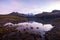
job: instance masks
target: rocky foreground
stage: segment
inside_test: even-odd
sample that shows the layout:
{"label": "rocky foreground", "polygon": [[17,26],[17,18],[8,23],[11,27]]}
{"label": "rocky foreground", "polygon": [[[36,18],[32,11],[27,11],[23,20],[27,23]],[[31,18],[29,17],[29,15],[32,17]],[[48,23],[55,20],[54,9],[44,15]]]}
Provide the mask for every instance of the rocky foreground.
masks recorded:
{"label": "rocky foreground", "polygon": [[[22,33],[20,31],[16,30],[16,27],[0,27],[0,40],[41,40],[41,36],[40,35],[30,34],[28,32]],[[25,30],[24,29],[24,31],[25,31]]]}
{"label": "rocky foreground", "polygon": [[46,32],[45,37],[46,40],[60,40],[60,18],[58,18],[52,21],[54,26],[54,28],[48,32]]}
{"label": "rocky foreground", "polygon": [[60,27],[56,27],[54,28],[50,31],[45,34],[45,39],[48,40],[60,40]]}

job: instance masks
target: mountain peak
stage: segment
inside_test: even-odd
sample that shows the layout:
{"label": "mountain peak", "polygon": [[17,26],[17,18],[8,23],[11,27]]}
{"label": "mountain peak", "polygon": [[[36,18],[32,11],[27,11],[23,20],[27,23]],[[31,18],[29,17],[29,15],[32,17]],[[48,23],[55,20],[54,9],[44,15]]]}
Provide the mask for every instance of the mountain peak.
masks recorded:
{"label": "mountain peak", "polygon": [[52,13],[60,13],[60,10],[53,10]]}

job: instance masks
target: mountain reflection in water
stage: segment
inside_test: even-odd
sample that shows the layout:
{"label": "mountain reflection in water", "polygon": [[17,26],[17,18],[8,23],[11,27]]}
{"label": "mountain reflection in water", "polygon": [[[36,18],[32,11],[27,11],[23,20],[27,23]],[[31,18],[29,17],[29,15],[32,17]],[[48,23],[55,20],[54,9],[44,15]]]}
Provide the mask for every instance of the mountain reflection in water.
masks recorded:
{"label": "mountain reflection in water", "polygon": [[[24,30],[28,32],[29,33],[40,34],[43,38],[43,36],[47,30],[48,32],[50,30],[54,27],[50,24],[44,24],[32,21],[28,21],[30,22],[26,22],[15,24],[12,25],[12,23],[6,23],[5,26],[7,25],[17,26],[17,28],[15,29],[21,30],[19,31],[24,32]],[[11,27],[12,26],[10,26],[10,27]]]}

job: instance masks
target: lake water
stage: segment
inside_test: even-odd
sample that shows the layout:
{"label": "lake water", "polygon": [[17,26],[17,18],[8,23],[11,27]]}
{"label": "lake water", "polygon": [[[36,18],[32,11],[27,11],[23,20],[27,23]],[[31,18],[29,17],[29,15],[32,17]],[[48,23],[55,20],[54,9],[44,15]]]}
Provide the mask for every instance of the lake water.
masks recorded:
{"label": "lake water", "polygon": [[[45,32],[49,31],[55,26],[53,26],[50,24],[45,24],[32,21],[28,21],[30,22],[26,22],[15,24],[12,25],[19,26],[15,29],[22,31],[21,32],[27,31],[29,33],[37,34],[42,35],[40,36],[44,37],[43,34],[44,36]],[[8,25],[9,25],[9,23],[5,23]],[[10,22],[10,24],[11,24],[11,23]]]}
{"label": "lake water", "polygon": [[45,24],[32,21],[27,22],[19,23],[16,25],[20,26],[16,28],[19,30],[24,31],[25,28],[26,30],[26,31],[30,33],[41,34],[43,36],[45,33],[46,32],[51,30],[54,26],[53,26],[50,24]]}

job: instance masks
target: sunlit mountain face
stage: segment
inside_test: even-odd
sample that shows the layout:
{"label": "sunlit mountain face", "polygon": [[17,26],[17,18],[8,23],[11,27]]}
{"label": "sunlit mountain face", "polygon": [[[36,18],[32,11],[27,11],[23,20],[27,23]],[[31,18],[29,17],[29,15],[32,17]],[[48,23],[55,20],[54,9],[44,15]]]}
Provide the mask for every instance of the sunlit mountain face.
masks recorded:
{"label": "sunlit mountain face", "polygon": [[53,10],[57,10],[55,9],[59,10],[60,8],[60,0],[0,0],[0,14],[8,14],[12,12],[17,12],[25,14],[31,13],[36,14],[43,12],[43,11],[50,12]]}

